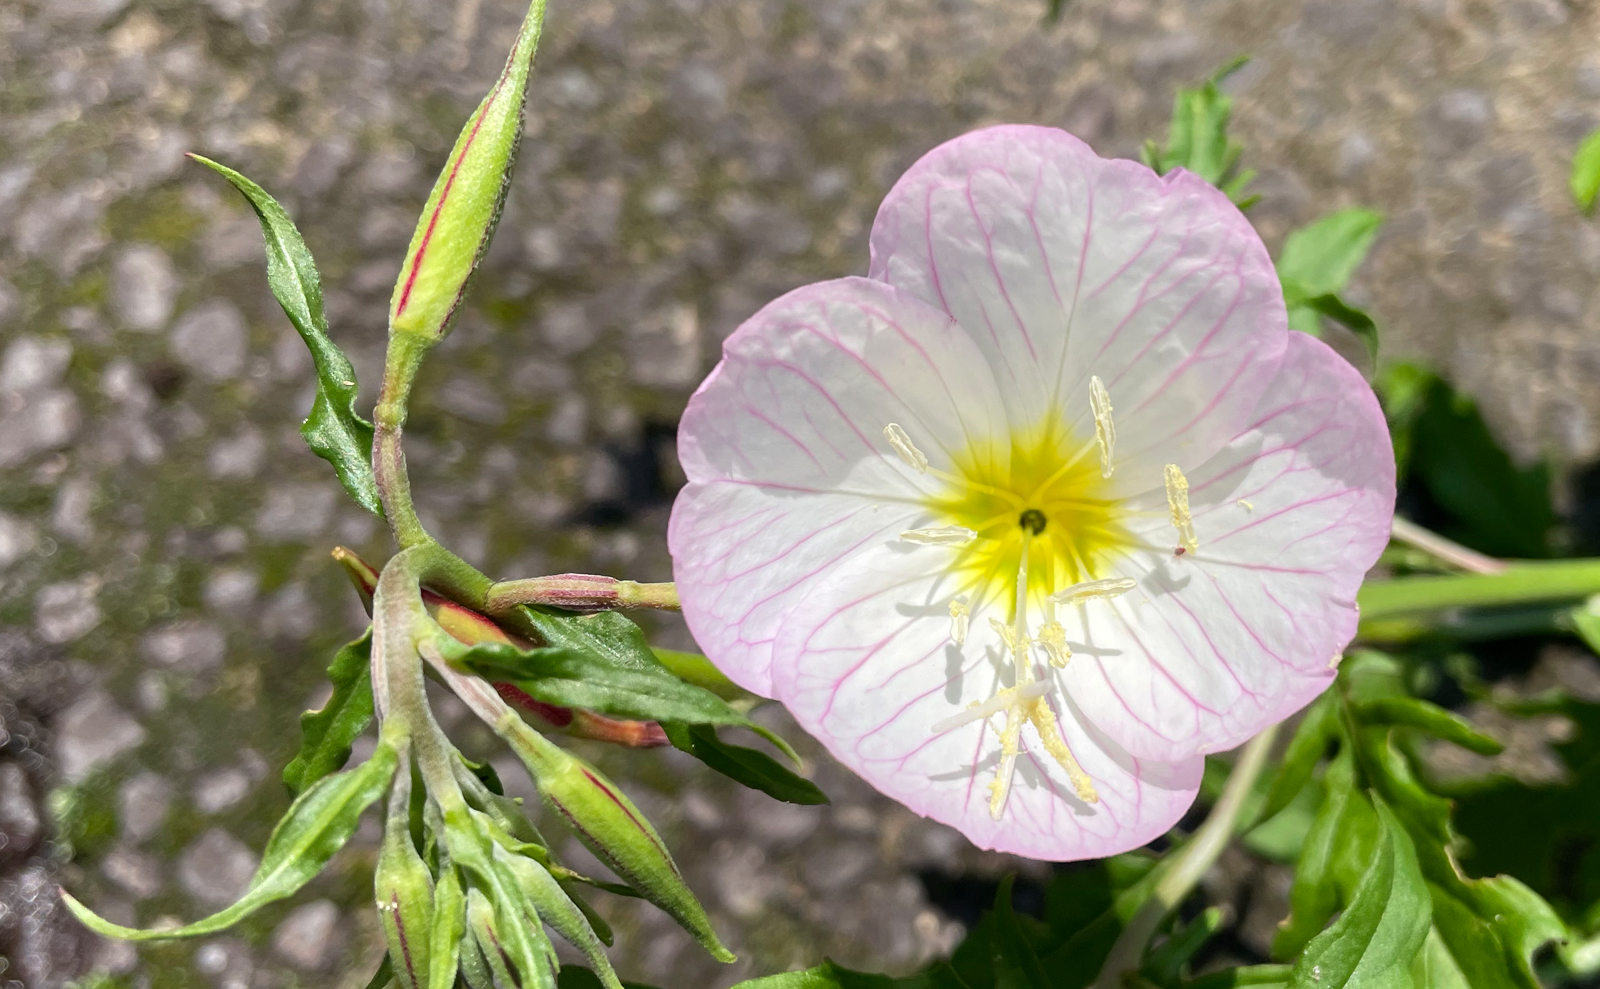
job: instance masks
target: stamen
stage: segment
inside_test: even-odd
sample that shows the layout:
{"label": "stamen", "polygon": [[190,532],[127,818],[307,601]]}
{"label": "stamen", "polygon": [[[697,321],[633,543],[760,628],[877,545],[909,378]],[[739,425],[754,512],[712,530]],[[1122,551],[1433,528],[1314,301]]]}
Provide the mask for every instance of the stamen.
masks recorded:
{"label": "stamen", "polygon": [[1095,424],[1095,431],[1101,459],[1101,471],[1103,479],[1112,477],[1114,469],[1113,460],[1116,435],[1109,395],[1099,376],[1091,376],[1090,387],[1090,398]]}
{"label": "stamen", "polygon": [[950,628],[950,636],[955,645],[959,647],[964,645],[969,629],[970,613],[965,596],[953,598],[949,604]]}
{"label": "stamen", "polygon": [[1029,717],[1047,751],[1067,773],[1080,799],[1089,804],[1099,803],[1098,794],[1090,778],[1072,754],[1060,732],[1053,711],[1042,697],[1032,702]]}
{"label": "stamen", "polygon": [[1253,503],[1244,499],[1238,499],[1236,503],[1248,512],[1253,512],[1255,508]]}
{"label": "stamen", "polygon": [[1038,642],[1045,649],[1052,667],[1064,668],[1072,656],[1072,652],[1067,642],[1064,628],[1059,622],[1050,621],[1039,628]]}
{"label": "stamen", "polygon": [[991,819],[998,821],[1003,811],[1009,792],[1017,758],[1020,753],[1020,733],[1024,718],[1020,707],[1012,706],[1008,713],[1006,726],[1001,734],[1001,755],[993,781],[989,784]]}
{"label": "stamen", "polygon": [[1052,601],[1063,604],[1072,604],[1095,598],[1111,598],[1121,595],[1137,586],[1137,580],[1130,578],[1109,578],[1079,583],[1071,586],[1051,596]]}
{"label": "stamen", "polygon": [[988,620],[992,630],[1001,637],[1008,652],[1020,657],[1022,650],[1026,649],[1028,641],[1025,633],[1019,638],[1016,628],[992,617]]}
{"label": "stamen", "polygon": [[948,526],[907,530],[900,534],[901,540],[924,545],[953,545],[958,546],[967,545],[977,538],[977,532],[961,526]]}
{"label": "stamen", "polygon": [[920,473],[927,473],[929,465],[927,457],[917,448],[903,428],[895,423],[891,423],[884,428],[883,432],[889,443],[902,461]]}
{"label": "stamen", "polygon": [[976,702],[961,712],[938,722],[932,728],[932,734],[941,734],[970,723],[986,719],[997,713],[1007,710],[1015,705],[1044,695],[1051,687],[1046,681],[1038,681],[1024,687],[1002,689],[985,702]]}
{"label": "stamen", "polygon": [[1165,467],[1165,485],[1171,516],[1171,522],[1177,531],[1182,547],[1189,552],[1197,551],[1198,543],[1194,530],[1188,495],[1189,487],[1187,479],[1177,465],[1168,463]]}

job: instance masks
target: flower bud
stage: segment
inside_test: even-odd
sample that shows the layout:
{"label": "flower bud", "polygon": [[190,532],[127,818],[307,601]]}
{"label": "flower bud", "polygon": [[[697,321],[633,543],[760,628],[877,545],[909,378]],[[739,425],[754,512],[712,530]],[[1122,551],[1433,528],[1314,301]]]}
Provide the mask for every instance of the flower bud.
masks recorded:
{"label": "flower bud", "polygon": [[391,789],[384,837],[375,873],[375,895],[379,918],[388,944],[392,968],[399,989],[427,989],[434,889],[430,873],[415,849],[410,831],[411,776],[408,760],[403,760]]}
{"label": "flower bud", "polygon": [[497,850],[497,855],[513,876],[536,914],[557,933],[584,954],[605,989],[623,989],[608,959],[600,938],[582,909],[554,877],[540,864],[528,858],[514,855]]}
{"label": "flower bud", "polygon": [[461,301],[490,242],[502,210],[522,132],[528,77],[544,19],[545,0],[534,0],[500,78],[465,125],[424,208],[395,287],[390,314],[390,331],[419,338],[428,346],[445,337]]}
{"label": "flower bud", "polygon": [[598,771],[546,740],[514,717],[500,729],[529,770],[546,804],[561,817],[583,844],[636,891],[672,916],[720,961],[731,962],[736,958],[718,939],[702,906],[687,886],[660,837],[628,798]]}

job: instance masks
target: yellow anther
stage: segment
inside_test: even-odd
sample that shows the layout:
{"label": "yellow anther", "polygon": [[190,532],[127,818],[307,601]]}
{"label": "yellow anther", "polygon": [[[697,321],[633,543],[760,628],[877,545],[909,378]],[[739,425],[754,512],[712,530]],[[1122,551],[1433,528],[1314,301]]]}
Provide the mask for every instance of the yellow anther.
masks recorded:
{"label": "yellow anther", "polygon": [[957,647],[963,646],[968,634],[970,618],[970,613],[966,599],[963,595],[952,599],[949,604],[950,628],[950,637]]}
{"label": "yellow anther", "polygon": [[989,621],[992,630],[1001,637],[1008,651],[1021,659],[1022,655],[1028,644],[1028,639],[1025,634],[1019,635],[1015,627],[991,617]]}
{"label": "yellow anther", "polygon": [[970,543],[978,537],[974,530],[959,526],[948,526],[905,530],[899,535],[902,540],[923,545],[947,545],[962,546]]}
{"label": "yellow anther", "polygon": [[1243,499],[1239,499],[1235,502],[1248,512],[1253,512],[1255,508],[1252,502]]}
{"label": "yellow anther", "polygon": [[1061,735],[1053,712],[1045,699],[1041,697],[1032,702],[1029,712],[1029,719],[1033,724],[1045,748],[1067,773],[1079,798],[1089,804],[1099,803],[1098,794],[1091,780],[1072,754]]}
{"label": "yellow anther", "polygon": [[1114,468],[1113,459],[1116,436],[1111,404],[1108,392],[1099,376],[1090,376],[1090,400],[1095,423],[1095,432],[1101,460],[1101,473],[1103,478],[1111,478]]}
{"label": "yellow anther", "polygon": [[1190,553],[1197,551],[1198,543],[1193,526],[1193,521],[1189,505],[1189,483],[1176,464],[1167,464],[1164,471],[1166,492],[1171,515],[1171,521],[1178,533],[1180,545]]}
{"label": "yellow anther", "polygon": [[1072,652],[1067,642],[1064,628],[1059,622],[1051,621],[1040,627],[1038,635],[1038,642],[1046,651],[1050,664],[1057,668],[1064,668],[1072,656]]}
{"label": "yellow anther", "polygon": [[902,461],[920,473],[927,473],[929,465],[927,457],[918,449],[904,429],[896,423],[891,423],[884,428],[883,433],[891,446]]}
{"label": "yellow anther", "polygon": [[1096,598],[1110,598],[1118,596],[1137,586],[1137,581],[1131,578],[1106,578],[1108,579],[1093,580],[1073,585],[1051,596],[1052,601],[1063,604],[1073,604]]}

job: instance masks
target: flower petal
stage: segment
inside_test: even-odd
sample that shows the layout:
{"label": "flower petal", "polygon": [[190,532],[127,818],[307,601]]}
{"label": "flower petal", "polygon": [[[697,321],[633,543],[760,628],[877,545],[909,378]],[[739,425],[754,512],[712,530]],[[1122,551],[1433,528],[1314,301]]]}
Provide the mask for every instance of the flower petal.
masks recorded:
{"label": "flower petal", "polygon": [[1052,861],[1101,857],[1141,846],[1169,829],[1192,804],[1204,764],[1197,756],[1172,765],[1134,760],[1088,722],[1076,702],[1058,694],[1050,699],[1066,744],[1095,785],[1100,801],[1090,805],[1077,798],[1065,772],[1045,753],[1029,727],[1006,805],[998,822],[990,814],[988,789],[1001,750],[995,729],[983,720],[935,735],[933,726],[1011,683],[999,636],[983,619],[983,608],[1003,617],[1003,602],[980,604],[964,647],[954,646],[949,635],[948,601],[961,589],[947,573],[958,548],[898,545],[878,547],[837,570],[789,615],[774,649],[773,688],[801,725],[877,789],[919,813],[957,828],[978,846]]}
{"label": "flower petal", "polygon": [[1292,333],[1283,368],[1264,396],[1252,426],[1188,478],[1199,552],[1174,556],[1175,537],[1159,494],[1135,502],[1135,534],[1152,547],[1120,562],[1117,575],[1138,578],[1141,586],[1119,598],[1061,611],[1075,655],[1059,679],[1099,727],[1138,757],[1168,760],[1229,749],[1308,703],[1333,680],[1338,655],[1354,635],[1358,618],[1355,596],[1365,574],[1387,543],[1395,496],[1393,455],[1388,432],[1372,391],[1351,366],[1318,340]]}
{"label": "flower petal", "polygon": [[1159,487],[1161,465],[1178,458],[1186,469],[1209,458],[1245,426],[1262,388],[1281,360],[1288,330],[1279,281],[1259,236],[1226,196],[1182,169],[1162,178],[1135,162],[1100,158],[1080,140],[1052,127],[1000,126],[974,132],[937,147],[913,166],[886,197],[873,227],[871,275],[912,293],[952,314],[992,362],[1015,424],[1032,427],[1047,412],[1063,414],[1079,436],[1093,436],[1089,391],[1090,376],[1101,377],[1114,404],[1119,441],[1118,471],[1130,492]]}
{"label": "flower petal", "polygon": [[786,612],[843,560],[866,547],[930,522],[923,501],[937,483],[897,457],[882,430],[898,423],[936,469],[951,467],[951,453],[977,436],[1003,435],[1004,413],[996,386],[974,344],[942,313],[883,283],[855,278],[811,285],[781,297],[750,319],[725,342],[723,360],[692,398],[679,427],[679,454],[690,482],[675,502],[668,538],[685,619],[707,656],[739,685],[768,695],[771,642]]}

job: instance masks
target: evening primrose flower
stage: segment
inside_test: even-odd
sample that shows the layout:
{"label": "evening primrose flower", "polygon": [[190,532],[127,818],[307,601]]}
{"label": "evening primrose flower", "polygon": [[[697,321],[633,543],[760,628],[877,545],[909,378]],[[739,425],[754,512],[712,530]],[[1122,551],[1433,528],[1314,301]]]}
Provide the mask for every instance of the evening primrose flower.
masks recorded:
{"label": "evening primrose flower", "polygon": [[684,617],[709,658],[742,687],[779,700],[845,764],[910,809],[955,826],[979,845],[1051,860],[1103,856],[1143,844],[1175,824],[1197,793],[1204,754],[1229,749],[1303,706],[1325,688],[1357,623],[1356,589],[1386,542],[1394,499],[1394,462],[1384,421],[1370,389],[1353,369],[1318,340],[1288,330],[1280,285],[1258,235],[1223,194],[1183,170],[1161,178],[1135,162],[1101,159],[1075,137],[1051,128],[1005,126],[975,132],[930,151],[889,192],[871,232],[871,276],[812,284],[776,300],[739,328],[683,415],[678,448],[689,482],[675,503],[669,537]]}

